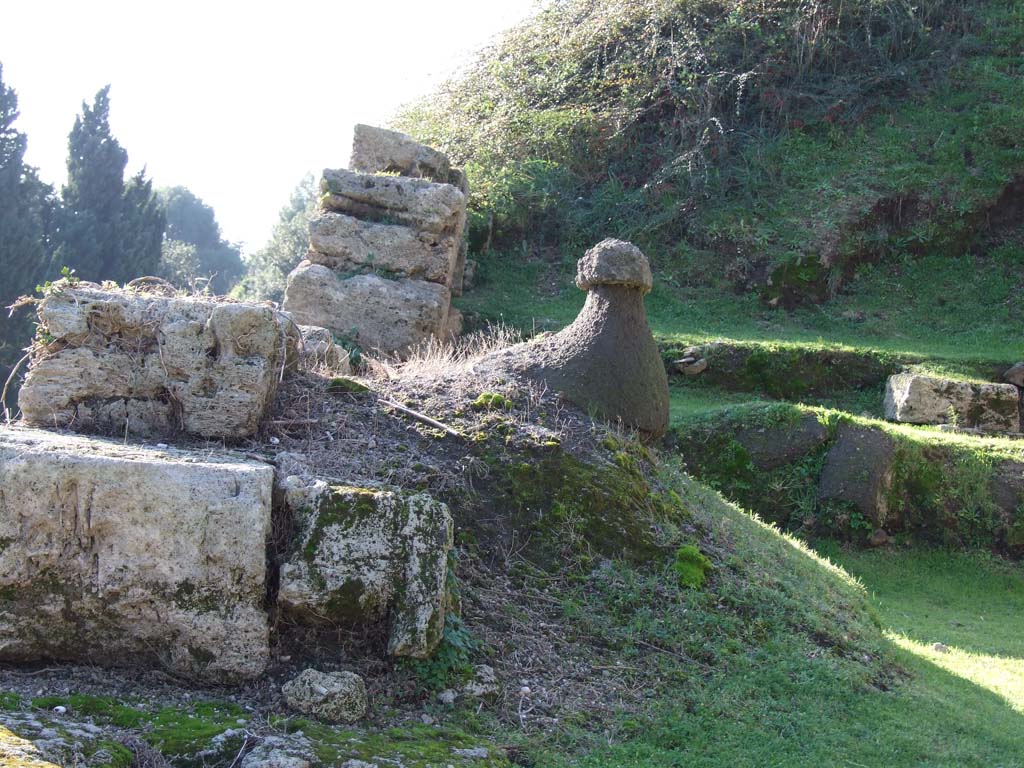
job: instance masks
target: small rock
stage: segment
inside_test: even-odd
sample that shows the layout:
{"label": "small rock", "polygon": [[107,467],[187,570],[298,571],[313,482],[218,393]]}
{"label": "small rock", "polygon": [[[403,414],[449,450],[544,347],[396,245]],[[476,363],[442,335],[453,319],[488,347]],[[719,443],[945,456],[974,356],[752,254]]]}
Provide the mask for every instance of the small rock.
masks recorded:
{"label": "small rock", "polygon": [[931,647],[934,651],[945,654],[950,652],[950,648],[946,644],[939,642],[934,642]]}
{"label": "small rock", "polygon": [[434,718],[428,714],[423,713],[420,717],[420,721],[425,725],[432,725],[436,722]]}
{"label": "small rock", "polygon": [[863,311],[848,310],[842,313],[841,316],[844,319],[856,322],[864,322],[867,318],[867,313]]}
{"label": "small rock", "polygon": [[288,745],[281,739],[271,738],[264,744],[259,745],[246,755],[241,764],[241,768],[310,768],[311,762],[307,755],[293,752],[288,749]]}
{"label": "small rock", "polygon": [[52,711],[56,714],[61,715],[66,714],[67,708],[59,705],[54,707]]}
{"label": "small rock", "polygon": [[475,667],[474,678],[463,687],[462,691],[464,695],[471,697],[479,698],[491,695],[496,693],[498,689],[496,675],[494,669],[488,665],[480,665]]}
{"label": "small rock", "polygon": [[289,706],[301,712],[334,722],[352,723],[364,717],[368,708],[365,684],[361,677],[353,673],[345,671],[328,673],[309,668],[283,686],[282,691]]}
{"label": "small rock", "polygon": [[1018,362],[1004,373],[1003,377],[1005,381],[1018,387],[1024,388],[1024,362]]}
{"label": "small rock", "polygon": [[868,542],[869,546],[876,548],[886,546],[890,541],[890,537],[884,529],[879,528],[874,531],[870,537]]}
{"label": "small rock", "polygon": [[706,358],[702,358],[691,363],[686,363],[679,361],[675,364],[676,370],[685,375],[694,376],[701,374],[708,368],[708,362]]}
{"label": "small rock", "polygon": [[453,689],[446,689],[437,694],[437,698],[440,703],[449,706],[454,705],[458,694]]}
{"label": "small rock", "polygon": [[489,753],[487,749],[482,747],[474,747],[472,748],[452,748],[452,752],[455,756],[479,759],[488,759]]}

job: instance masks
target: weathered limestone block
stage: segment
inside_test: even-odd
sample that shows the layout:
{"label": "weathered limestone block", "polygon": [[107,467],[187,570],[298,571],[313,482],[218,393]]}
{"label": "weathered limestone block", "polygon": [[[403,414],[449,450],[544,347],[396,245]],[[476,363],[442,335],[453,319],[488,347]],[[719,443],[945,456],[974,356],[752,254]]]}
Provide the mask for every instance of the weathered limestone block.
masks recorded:
{"label": "weathered limestone block", "polygon": [[293,475],[284,481],[285,501],[299,532],[292,551],[281,567],[278,603],[282,611],[305,623],[351,624],[382,621],[390,617],[389,654],[425,658],[441,640],[446,610],[447,558],[453,544],[453,522],[447,506],[422,493],[405,497],[393,492],[328,485],[322,481],[306,482]]}
{"label": "weathered limestone block", "polygon": [[298,325],[302,341],[302,347],[300,356],[304,366],[308,369],[314,369],[324,367],[331,369],[334,373],[343,375],[351,372],[350,355],[349,351],[336,342],[331,331],[323,327],[304,325]]}
{"label": "weathered limestone block", "polygon": [[4,768],[60,768],[56,764],[47,760],[37,746],[31,741],[19,736],[4,725],[0,723],[0,765]]}
{"label": "weathered limestone block", "polygon": [[447,157],[440,152],[417,142],[406,134],[358,123],[354,129],[353,148],[349,166],[351,170],[368,174],[383,172],[447,182],[450,176],[450,163]]}
{"label": "weathered limestone block", "polygon": [[588,292],[584,307],[572,324],[555,335],[512,347],[498,354],[525,376],[539,381],[584,409],[593,409],[605,419],[618,421],[650,438],[660,437],[667,430],[669,413],[667,374],[646,319],[643,301],[653,284],[648,260],[635,245],[615,239],[606,239],[588,251],[578,263],[577,285]]}
{"label": "weathered limestone block", "polygon": [[19,394],[19,406],[28,424],[120,435],[163,435],[181,430],[210,438],[240,438],[254,433],[269,404],[286,363],[294,354],[298,334],[290,322],[269,306],[221,302],[206,298],[177,298],[79,283],[62,285],[43,300],[37,311],[42,330],[54,338],[43,353],[34,359]]}
{"label": "weathered limestone block", "polygon": [[911,373],[893,375],[887,380],[884,405],[886,418],[893,421],[921,424],[948,424],[953,414],[958,425],[990,432],[1020,432],[1020,391],[1012,384],[978,383],[943,379]]}
{"label": "weathered limestone block", "polygon": [[436,283],[406,279],[390,280],[371,274],[358,275],[344,279],[323,265],[302,262],[289,276],[283,306],[298,323],[324,327],[342,336],[354,336],[361,347],[389,352],[401,352],[429,338],[442,335],[446,328],[450,304],[450,293],[446,287]]}
{"label": "weathered limestone block", "polygon": [[311,249],[307,256],[311,262],[321,264],[342,273],[366,270],[392,277],[415,278],[449,286],[458,254],[459,240],[451,235],[422,232],[403,226],[361,221],[348,215],[332,212],[322,212],[310,220],[309,228]]}
{"label": "weathered limestone block", "polygon": [[892,486],[892,469],[895,456],[895,446],[892,439],[881,430],[843,423],[838,429],[835,440],[827,455],[820,479],[818,497],[820,502],[831,502],[851,506],[878,527],[886,526],[889,515],[888,494]]}
{"label": "weathered limestone block", "polygon": [[342,169],[325,169],[320,184],[322,210],[342,213],[366,221],[400,225],[427,232],[440,233],[461,232],[460,224],[465,214],[466,195],[453,185],[414,178],[362,174]]}
{"label": "weathered limestone block", "polygon": [[7,661],[62,659],[104,664],[159,663],[179,673],[214,681],[248,679],[263,672],[268,658],[268,621],[263,605],[266,595],[266,546],[271,527],[272,468],[261,463],[197,452],[133,448],[98,439],[22,428],[0,429],[0,659]]}

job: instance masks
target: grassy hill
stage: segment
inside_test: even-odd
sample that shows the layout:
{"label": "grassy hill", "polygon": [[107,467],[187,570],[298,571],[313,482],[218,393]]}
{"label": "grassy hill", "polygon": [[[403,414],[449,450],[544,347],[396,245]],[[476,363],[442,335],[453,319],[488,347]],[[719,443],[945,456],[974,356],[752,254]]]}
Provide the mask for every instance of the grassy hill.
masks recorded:
{"label": "grassy hill", "polygon": [[570,285],[572,266],[584,248],[609,235],[631,239],[649,254],[658,280],[648,306],[656,332],[690,341],[721,336],[739,340],[834,341],[856,347],[1008,361],[1022,354],[1016,330],[1024,318],[1024,236],[1020,224],[1024,193],[1023,10],[1012,0],[889,2],[750,3],[646,0],[621,3],[578,0],[551,5],[484,52],[466,75],[399,115],[398,126],[445,149],[468,169],[472,187],[471,247],[482,265],[483,286],[465,300],[468,309],[528,326],[538,319],[557,325],[571,318],[582,299]]}
{"label": "grassy hill", "polygon": [[[689,345],[725,337],[705,376],[672,381],[673,444],[646,446],[581,416],[578,432],[593,449],[575,459],[557,429],[560,408],[520,391],[501,410],[477,412],[480,380],[431,379],[459,357],[394,366],[424,392],[408,402],[444,424],[476,424],[468,448],[428,428],[402,422],[379,453],[381,476],[408,465],[413,485],[452,480],[445,498],[460,524],[450,578],[462,610],[434,658],[413,662],[373,661],[371,718],[349,729],[316,723],[281,708],[275,678],[239,692],[157,689],[140,697],[90,671],[0,669],[0,764],[11,735],[68,731],[80,719],[121,741],[85,746],[90,765],[246,766],[254,744],[291,737],[309,753],[303,764],[619,768],[626,766],[1024,766],[1024,574],[986,524],[991,466],[1022,458],[1022,442],[878,423],[884,376],[905,365],[967,379],[991,379],[1024,354],[1024,10],[1020,0],[756,0],[555,0],[483,52],[464,75],[402,112],[396,126],[444,149],[471,179],[471,257],[478,261],[479,285],[459,300],[470,321],[501,320],[528,331],[558,328],[573,320],[585,297],[571,282],[582,250],[610,235],[633,240],[651,257],[656,285],[645,306],[667,360]],[[732,440],[742,427],[786,424],[809,418],[882,430],[898,443],[898,479],[909,503],[928,502],[928,537],[909,530],[878,549],[864,549],[848,529],[806,525],[827,444],[769,471],[756,471]],[[465,692],[484,664],[495,674],[496,688],[480,695]],[[944,515],[963,524],[941,536],[931,523]],[[925,473],[939,455],[951,471]],[[350,451],[345,440],[309,448]],[[932,482],[924,489],[910,481],[920,469]]]}
{"label": "grassy hill", "polygon": [[[398,115],[395,126],[443,149],[468,169],[471,186],[471,258],[478,260],[478,285],[459,304],[472,321],[505,321],[528,332],[561,328],[576,315],[585,297],[572,284],[576,258],[609,235],[637,242],[651,258],[656,284],[645,305],[667,360],[689,345],[725,339],[721,360],[700,379],[673,381],[672,418],[677,433],[699,433],[725,443],[746,413],[814,413],[888,432],[916,462],[903,473],[933,475],[940,454],[954,467],[927,502],[951,518],[970,518],[993,463],[1020,456],[1020,441],[994,441],[879,423],[883,380],[905,366],[956,378],[995,380],[1024,350],[1024,5],[1014,0],[817,2],[717,0],[567,0],[551,3],[482,53],[464,74]],[[526,736],[522,764],[606,766],[701,765],[1023,765],[1018,737],[1024,705],[1024,653],[1012,629],[1024,590],[1019,563],[932,528],[928,545],[902,538],[879,550],[805,534],[813,551],[765,528],[682,474],[675,481],[687,506],[705,510],[704,518],[770,586],[761,594],[712,580],[706,604],[663,604],[658,588],[637,572],[615,575],[616,590],[560,595],[566,613],[604,627],[626,666],[647,653],[665,658],[668,686],[650,694],[650,708],[603,724],[604,744],[583,725],[546,747]],[[760,474],[704,454],[707,467],[684,454],[688,465],[732,499],[798,531],[822,456]],[[842,615],[876,639],[874,651],[824,643],[817,650],[779,630],[794,607],[774,578],[802,558],[800,601],[833,601],[833,576],[868,595],[867,609],[844,600]],[[743,642],[719,625],[722,608],[747,615]],[[756,544],[762,534],[775,542],[794,548],[780,560]],[[845,567],[838,572],[814,551]]]}

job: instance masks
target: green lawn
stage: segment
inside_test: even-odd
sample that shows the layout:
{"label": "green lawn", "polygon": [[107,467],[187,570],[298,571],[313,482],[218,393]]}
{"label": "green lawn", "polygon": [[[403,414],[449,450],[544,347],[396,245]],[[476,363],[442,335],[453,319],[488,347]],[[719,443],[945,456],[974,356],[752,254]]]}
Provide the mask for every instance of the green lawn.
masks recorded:
{"label": "green lawn", "polygon": [[[547,755],[537,765],[603,768],[634,766],[847,766],[1024,767],[1024,575],[1019,567],[983,555],[920,550],[893,552],[844,551],[832,542],[822,542],[819,549],[863,581],[885,631],[888,646],[882,650],[895,664],[891,671],[866,678],[856,659],[847,659],[808,645],[796,636],[771,636],[762,646],[729,659],[722,672],[707,680],[696,678],[656,703],[652,722],[634,723],[619,742],[581,756]],[[931,650],[932,642],[944,642],[950,649],[948,653]]]}
{"label": "green lawn", "polygon": [[[1024,566],[981,554],[958,553],[940,550],[880,551],[842,551],[831,544],[820,548],[865,583],[880,618],[895,643],[935,665],[996,693],[1024,715]],[[948,652],[932,647],[938,642],[948,647]]]}
{"label": "green lawn", "polygon": [[[655,290],[645,299],[651,329],[662,341],[679,346],[722,338],[740,341],[836,346],[961,362],[978,361],[1011,363],[1024,358],[1024,345],[1019,330],[1024,320],[1024,305],[1019,300],[1024,248],[1005,248],[1000,257],[978,262],[971,254],[961,257],[929,256],[886,264],[863,267],[846,292],[830,302],[789,311],[767,307],[755,294],[736,295],[721,286],[672,286],[672,274],[655,275]],[[482,267],[483,282],[456,302],[459,307],[487,321],[502,321],[527,331],[556,330],[571,322],[583,305],[584,294],[572,284],[576,254],[560,266],[492,254]]]}

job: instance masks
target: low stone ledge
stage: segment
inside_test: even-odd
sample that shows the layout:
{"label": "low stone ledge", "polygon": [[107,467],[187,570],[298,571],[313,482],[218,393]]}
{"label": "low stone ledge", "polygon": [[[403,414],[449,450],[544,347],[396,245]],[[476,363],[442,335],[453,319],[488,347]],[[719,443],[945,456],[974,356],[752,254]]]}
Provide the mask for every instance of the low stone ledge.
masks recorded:
{"label": "low stone ledge", "polygon": [[887,379],[884,404],[886,419],[899,422],[934,425],[952,423],[989,432],[1021,432],[1019,389],[1012,384],[980,383],[937,378],[913,373],[901,373]]}

